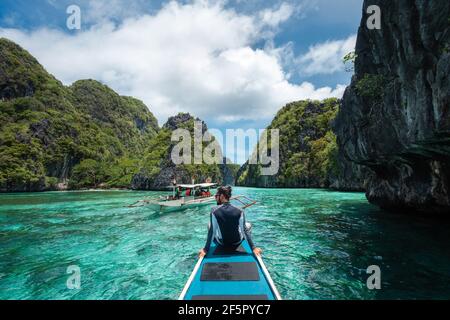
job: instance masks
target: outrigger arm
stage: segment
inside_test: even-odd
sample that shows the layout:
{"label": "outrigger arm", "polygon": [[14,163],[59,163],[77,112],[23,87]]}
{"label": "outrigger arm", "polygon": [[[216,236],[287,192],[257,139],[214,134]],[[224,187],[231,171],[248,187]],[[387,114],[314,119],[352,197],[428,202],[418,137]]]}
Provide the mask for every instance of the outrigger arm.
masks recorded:
{"label": "outrigger arm", "polygon": [[235,200],[242,204],[243,206],[240,208],[243,210],[244,210],[257,204],[257,201],[251,199],[245,196],[239,195],[241,196],[236,196],[231,198],[230,200]]}

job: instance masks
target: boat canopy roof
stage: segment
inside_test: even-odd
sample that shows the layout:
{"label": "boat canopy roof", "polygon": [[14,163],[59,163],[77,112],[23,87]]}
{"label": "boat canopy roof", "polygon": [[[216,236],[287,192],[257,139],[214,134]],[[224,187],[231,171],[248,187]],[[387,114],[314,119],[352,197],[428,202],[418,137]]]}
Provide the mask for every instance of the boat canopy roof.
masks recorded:
{"label": "boat canopy roof", "polygon": [[179,187],[186,189],[204,188],[208,188],[213,187],[219,185],[216,183],[204,183],[202,184],[179,184],[175,186],[171,186],[168,188]]}

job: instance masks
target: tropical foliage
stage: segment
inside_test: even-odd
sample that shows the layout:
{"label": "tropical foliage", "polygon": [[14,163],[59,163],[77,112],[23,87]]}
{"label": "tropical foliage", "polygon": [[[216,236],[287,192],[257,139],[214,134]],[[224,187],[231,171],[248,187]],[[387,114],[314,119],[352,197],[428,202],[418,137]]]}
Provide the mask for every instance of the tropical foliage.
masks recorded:
{"label": "tropical foliage", "polygon": [[[175,129],[185,129],[190,132],[191,142],[191,158],[194,153],[194,130],[195,120],[200,121],[187,114],[180,113],[176,116],[169,119],[168,123],[162,128],[158,134],[150,143],[145,153],[141,166],[142,168],[140,173],[145,176],[151,181],[154,181],[160,173],[162,168],[174,167],[171,157],[172,150],[178,142],[172,140],[172,134]],[[222,181],[222,176],[220,168],[217,164],[192,164],[183,164],[176,166],[178,172],[184,172],[183,176],[177,178],[186,183],[190,183],[192,178],[199,182],[203,182],[207,177],[217,182]],[[203,142],[203,149],[211,143]],[[206,131],[206,127],[202,129]]]}
{"label": "tropical foliage", "polygon": [[239,171],[238,184],[261,187],[327,187],[330,183],[330,178],[338,173],[337,156],[337,147],[336,138],[331,129],[331,125],[338,112],[339,104],[338,99],[328,99],[321,102],[317,101],[301,101],[288,104],[277,114],[268,129],[280,129],[280,169],[277,175],[265,177],[261,175],[261,165],[246,165]]}
{"label": "tropical foliage", "polygon": [[54,189],[58,183],[68,183],[73,188],[98,186],[102,184],[109,187],[124,187],[129,185],[132,175],[138,171],[138,161],[149,143],[157,134],[159,130],[156,119],[142,102],[132,98],[120,96],[101,83],[91,80],[78,81],[68,88],[48,74],[45,70],[30,54],[15,44],[5,39],[0,40],[0,191],[34,191]]}

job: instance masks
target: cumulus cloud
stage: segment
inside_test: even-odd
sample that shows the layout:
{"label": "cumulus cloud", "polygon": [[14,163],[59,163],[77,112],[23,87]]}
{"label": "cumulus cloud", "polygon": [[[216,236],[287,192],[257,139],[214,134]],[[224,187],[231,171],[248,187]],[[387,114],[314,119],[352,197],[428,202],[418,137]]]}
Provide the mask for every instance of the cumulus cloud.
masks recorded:
{"label": "cumulus cloud", "polygon": [[297,61],[303,74],[307,75],[324,74],[330,74],[344,70],[343,57],[347,54],[355,49],[356,39],[356,35],[352,35],[345,39],[341,40],[329,41],[315,45],[309,48],[308,52],[304,55],[298,58]]}
{"label": "cumulus cloud", "polygon": [[262,23],[271,26],[277,26],[281,23],[289,19],[294,12],[294,7],[290,4],[286,3],[282,3],[279,8],[278,10],[265,9],[260,12],[259,15]]}
{"label": "cumulus cloud", "polygon": [[[12,39],[28,50],[53,74],[67,85],[79,79],[90,78],[100,80],[121,94],[134,96],[143,100],[162,123],[170,116],[182,111],[189,112],[206,120],[233,121],[251,119],[270,119],[282,105],[290,101],[304,99],[318,99],[343,96],[344,86],[316,88],[310,83],[294,84],[289,81],[289,74],[283,70],[283,48],[268,47],[263,49],[255,49],[253,45],[261,39],[262,31],[277,27],[289,18],[293,11],[291,6],[283,5],[271,11],[267,9],[254,15],[238,13],[231,9],[226,9],[221,1],[198,1],[188,4],[170,2],[156,13],[130,17],[122,21],[120,25],[105,20],[75,34],[70,34],[52,29],[41,29],[30,32],[14,29],[0,29],[0,36]],[[331,68],[331,58],[325,54],[321,54],[323,47],[319,47],[302,57],[302,63],[311,65],[304,69],[309,72],[320,70],[318,64],[325,62],[327,68]],[[330,43],[326,45],[339,54],[351,46],[351,40],[344,43]],[[111,10],[118,11],[115,5]]]}
{"label": "cumulus cloud", "polygon": [[123,19],[134,17],[138,17],[144,11],[150,8],[149,0],[139,0],[127,1],[125,6],[123,0],[97,0],[93,1],[89,0],[83,7],[87,8],[83,12],[85,13],[83,17],[86,23],[97,24],[103,23],[109,21],[120,21]]}

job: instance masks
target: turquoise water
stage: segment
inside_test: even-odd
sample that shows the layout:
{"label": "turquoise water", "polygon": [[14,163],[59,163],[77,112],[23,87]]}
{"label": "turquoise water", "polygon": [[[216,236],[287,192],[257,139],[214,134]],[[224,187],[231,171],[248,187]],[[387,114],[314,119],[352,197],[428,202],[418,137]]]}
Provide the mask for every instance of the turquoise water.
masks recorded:
{"label": "turquoise water", "polygon": [[[148,208],[131,208],[125,207],[146,196],[157,196],[161,193],[121,191],[102,192],[78,192],[0,195],[0,299],[176,299],[181,291],[196,262],[196,253],[204,245],[209,217],[209,207],[164,214],[153,212]],[[259,201],[259,205],[248,210],[247,217],[253,224],[253,240],[264,249],[264,258],[283,299],[450,299],[450,223],[415,217],[385,213],[367,203],[362,193],[341,193],[318,190],[267,190],[236,188],[235,193],[244,194]],[[381,269],[382,289],[373,291],[368,290],[366,268],[371,265],[378,265]],[[81,271],[81,290],[69,290],[65,284],[69,276],[66,272],[69,265],[78,265]]]}

